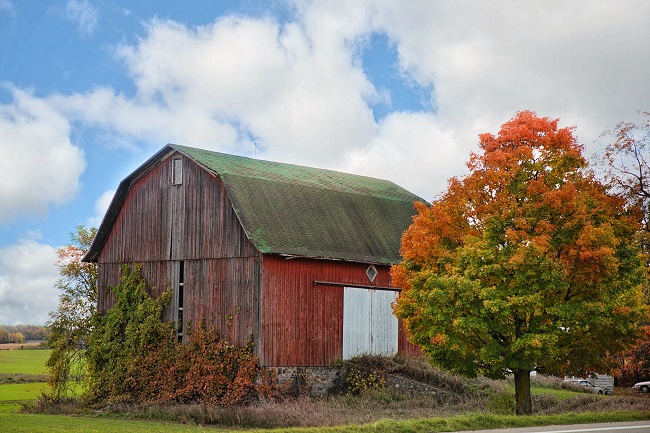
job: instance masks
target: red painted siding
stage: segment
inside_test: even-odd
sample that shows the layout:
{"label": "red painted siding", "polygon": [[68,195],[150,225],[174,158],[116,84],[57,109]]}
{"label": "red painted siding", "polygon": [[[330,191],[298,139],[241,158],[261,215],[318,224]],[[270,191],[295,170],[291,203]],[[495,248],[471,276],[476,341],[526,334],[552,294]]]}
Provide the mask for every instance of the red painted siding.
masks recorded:
{"label": "red painted siding", "polygon": [[[342,358],[343,314],[343,286],[314,285],[314,281],[323,281],[355,285],[372,285],[380,287],[390,286],[389,266],[376,266],[379,273],[372,284],[366,275],[367,264],[362,264],[336,261],[301,259],[287,259],[278,256],[264,255],[263,260],[262,285],[262,310],[260,359],[264,366],[327,366]],[[404,353],[415,353],[416,347],[406,341],[406,337],[400,331],[399,342],[400,351]]]}

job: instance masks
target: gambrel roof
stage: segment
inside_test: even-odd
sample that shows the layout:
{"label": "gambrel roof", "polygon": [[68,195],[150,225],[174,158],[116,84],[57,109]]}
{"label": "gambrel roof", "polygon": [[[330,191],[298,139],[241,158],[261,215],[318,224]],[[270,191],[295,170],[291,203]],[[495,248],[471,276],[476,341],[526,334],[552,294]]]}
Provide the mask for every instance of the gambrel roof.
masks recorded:
{"label": "gambrel roof", "polygon": [[85,260],[95,262],[132,184],[177,150],[219,178],[223,183],[242,226],[249,239],[261,254],[278,254],[288,256],[331,259],[366,263],[387,264],[398,262],[401,235],[411,223],[414,213],[413,202],[425,200],[389,181],[334,171],[260,160],[171,144],[166,146],[121,183]]}

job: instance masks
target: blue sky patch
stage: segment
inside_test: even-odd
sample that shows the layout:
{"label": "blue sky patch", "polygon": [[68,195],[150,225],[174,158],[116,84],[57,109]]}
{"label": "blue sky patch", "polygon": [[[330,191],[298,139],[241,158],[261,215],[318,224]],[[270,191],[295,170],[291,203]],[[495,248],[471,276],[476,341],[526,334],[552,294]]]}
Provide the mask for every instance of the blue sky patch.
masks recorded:
{"label": "blue sky patch", "polygon": [[375,120],[379,121],[388,114],[395,111],[427,111],[432,109],[430,102],[430,96],[433,89],[429,87],[422,87],[400,69],[397,49],[385,33],[373,33],[361,53],[363,69],[368,78],[372,82],[379,94],[379,100],[370,104],[374,114]]}

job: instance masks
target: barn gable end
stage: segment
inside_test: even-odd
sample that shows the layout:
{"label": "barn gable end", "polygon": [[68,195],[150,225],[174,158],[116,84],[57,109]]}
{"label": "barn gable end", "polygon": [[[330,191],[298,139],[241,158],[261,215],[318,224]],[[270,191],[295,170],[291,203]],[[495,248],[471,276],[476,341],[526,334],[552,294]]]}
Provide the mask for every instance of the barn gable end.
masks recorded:
{"label": "barn gable end", "polygon": [[[256,334],[257,304],[261,257],[259,253],[248,239],[237,217],[221,180],[191,160],[176,152],[171,152],[133,179],[121,204],[115,212],[113,223],[96,258],[99,268],[99,310],[106,310],[114,303],[108,288],[118,284],[121,263],[141,263],[143,274],[154,291],[151,295],[158,296],[166,289],[172,289],[174,296],[166,313],[167,319],[179,322],[179,300],[183,309],[180,323],[197,323],[201,318],[234,342],[244,344],[249,336]],[[183,178],[181,183],[173,183],[173,167],[179,159],[183,165]],[[183,267],[183,298],[179,299],[180,271]]]}

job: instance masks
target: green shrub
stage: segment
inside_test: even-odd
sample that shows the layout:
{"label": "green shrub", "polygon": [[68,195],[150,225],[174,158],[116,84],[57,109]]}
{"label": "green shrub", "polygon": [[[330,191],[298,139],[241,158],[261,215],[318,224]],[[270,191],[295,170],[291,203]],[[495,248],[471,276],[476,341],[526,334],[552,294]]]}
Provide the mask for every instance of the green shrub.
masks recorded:
{"label": "green shrub", "polygon": [[155,300],[148,296],[146,281],[141,274],[139,265],[134,265],[132,269],[124,265],[121,283],[113,289],[117,299],[114,307],[102,316],[97,316],[94,328],[88,340],[88,372],[86,383],[87,391],[85,396],[90,403],[108,401],[115,403],[134,401],[145,402],[172,402],[187,403],[196,402],[223,405],[238,404],[251,398],[256,392],[255,380],[260,370],[258,359],[253,353],[252,338],[246,346],[237,346],[219,338],[214,329],[206,330],[203,320],[189,335],[188,344],[176,344],[172,322],[162,322],[163,310],[171,295],[166,291],[160,299]]}
{"label": "green shrub", "polygon": [[515,400],[513,395],[509,393],[505,392],[499,392],[489,397],[487,401],[487,406],[486,408],[488,412],[499,415],[515,415],[516,405]]}
{"label": "green shrub", "polygon": [[146,281],[141,274],[141,265],[128,266],[123,265],[120,284],[112,289],[116,297],[116,304],[105,315],[95,315],[91,334],[88,339],[87,359],[86,396],[90,401],[102,401],[108,399],[139,398],[141,391],[137,386],[137,374],[141,373],[145,359],[150,351],[164,352],[163,347],[169,347],[173,337],[173,324],[162,322],[162,313],[170,297],[170,293],[166,291],[160,299],[154,300],[148,294]]}

